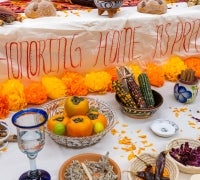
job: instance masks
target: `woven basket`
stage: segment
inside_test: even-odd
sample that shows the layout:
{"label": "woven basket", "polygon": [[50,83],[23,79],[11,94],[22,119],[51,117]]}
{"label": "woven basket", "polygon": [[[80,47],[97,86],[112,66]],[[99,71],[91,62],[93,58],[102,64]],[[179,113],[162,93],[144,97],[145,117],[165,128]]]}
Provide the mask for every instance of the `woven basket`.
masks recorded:
{"label": "woven basket", "polygon": [[[132,162],[131,167],[130,165],[129,171],[135,172],[144,170],[146,167],[145,163],[140,160],[141,159],[145,161],[145,162],[149,164],[154,165],[156,164],[156,160],[158,155],[144,153],[139,156],[141,158],[135,158]],[[178,180],[179,172],[178,167],[176,165],[170,158],[166,157],[166,161],[165,166],[168,172],[169,172],[169,176],[170,180]],[[128,179],[131,180],[142,180],[138,177],[133,175],[134,174],[128,173]]]}
{"label": "woven basket", "polygon": [[[175,139],[172,139],[168,144],[166,148],[168,149],[166,150],[170,150],[172,148],[179,148],[181,145],[182,144],[186,143],[184,142],[189,142],[189,146],[192,148],[196,148],[196,147],[200,146],[200,141],[192,139],[184,138],[179,138]],[[168,154],[167,156],[176,163],[180,171],[184,173],[191,174],[195,174],[200,173],[200,167],[190,166],[186,166],[182,164],[177,161],[172,157],[171,157],[169,153]]]}

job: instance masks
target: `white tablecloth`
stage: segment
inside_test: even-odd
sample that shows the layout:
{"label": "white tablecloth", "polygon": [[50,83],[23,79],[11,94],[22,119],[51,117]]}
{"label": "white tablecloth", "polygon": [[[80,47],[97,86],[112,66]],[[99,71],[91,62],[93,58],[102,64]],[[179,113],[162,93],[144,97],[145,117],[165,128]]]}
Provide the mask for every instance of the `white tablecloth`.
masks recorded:
{"label": "white tablecloth", "polygon": [[[119,132],[124,129],[125,133],[121,133],[117,135],[113,135],[109,133],[98,143],[90,147],[81,149],[72,149],[61,146],[56,143],[47,135],[46,138],[46,143],[44,148],[39,154],[37,160],[37,164],[38,168],[47,170],[50,174],[53,180],[57,180],[60,166],[64,163],[64,161],[73,156],[82,153],[90,152],[104,154],[109,150],[109,155],[113,160],[117,162],[121,169],[121,171],[128,169],[132,162],[128,160],[128,154],[131,152],[126,152],[120,148],[124,147],[118,143],[120,136],[126,136],[133,139],[132,140],[138,147],[141,140],[138,136],[139,129],[141,134],[146,134],[149,143],[153,143],[152,147],[147,148],[145,152],[152,152],[152,148],[156,149],[158,153],[159,152],[165,149],[167,143],[173,138],[182,137],[193,138],[197,139],[200,135],[199,130],[200,125],[197,121],[192,119],[190,116],[192,114],[195,116],[200,118],[198,112],[200,109],[199,105],[200,97],[199,95],[195,102],[191,104],[185,105],[177,102],[174,98],[173,93],[173,89],[174,83],[166,82],[164,86],[160,88],[152,88],[161,93],[164,99],[163,105],[160,108],[151,118],[142,120],[134,119],[128,117],[122,114],[117,103],[114,98],[114,94],[109,93],[104,95],[90,95],[90,96],[101,99],[111,105],[113,109],[116,113],[116,120],[120,122],[114,128]],[[9,143],[6,151],[0,153],[0,180],[15,180],[25,171],[29,169],[29,164],[28,159],[18,148],[17,143]],[[150,129],[150,126],[153,121],[158,118],[162,118],[171,120],[178,124],[180,129],[176,135],[172,137],[168,138],[164,138],[156,136]],[[185,112],[178,112],[178,116],[176,117],[173,111],[176,107],[178,109],[182,107],[186,107],[187,108]],[[10,118],[7,118],[6,121],[8,123],[12,133],[16,133],[16,129],[12,124]],[[179,180],[190,180],[190,175],[180,173]],[[122,172],[122,180],[127,180],[127,174]],[[197,125],[194,126],[188,125],[189,120]],[[118,147],[117,149],[113,147]]]}

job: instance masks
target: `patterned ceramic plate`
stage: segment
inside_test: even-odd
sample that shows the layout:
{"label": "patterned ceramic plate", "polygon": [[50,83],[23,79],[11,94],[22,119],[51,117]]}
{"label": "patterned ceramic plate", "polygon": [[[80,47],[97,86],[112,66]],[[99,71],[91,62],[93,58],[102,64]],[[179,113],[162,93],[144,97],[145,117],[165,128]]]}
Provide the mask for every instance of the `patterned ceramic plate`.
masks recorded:
{"label": "patterned ceramic plate", "polygon": [[157,120],[155,120],[150,127],[153,132],[157,135],[163,137],[169,137],[175,135],[176,133],[179,129],[178,125],[175,122],[167,120],[159,119]]}

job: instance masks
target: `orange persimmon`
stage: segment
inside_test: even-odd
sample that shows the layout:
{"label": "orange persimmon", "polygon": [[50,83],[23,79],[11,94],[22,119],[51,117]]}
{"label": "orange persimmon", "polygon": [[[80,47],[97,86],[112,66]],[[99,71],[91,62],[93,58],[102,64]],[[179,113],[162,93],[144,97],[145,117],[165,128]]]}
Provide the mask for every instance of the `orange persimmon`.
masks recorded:
{"label": "orange persimmon", "polygon": [[95,109],[90,109],[88,113],[87,114],[87,115],[91,121],[92,121],[93,125],[97,122],[101,122],[104,126],[105,129],[107,126],[107,120],[104,114]]}
{"label": "orange persimmon", "polygon": [[68,117],[63,115],[64,114],[57,114],[53,116],[49,119],[48,118],[47,125],[47,129],[48,127],[49,131],[53,131],[55,125],[60,122],[64,124],[66,127],[68,122],[69,122],[69,118]]}
{"label": "orange persimmon", "polygon": [[87,99],[87,98],[76,96],[72,96],[68,97],[65,101],[64,107],[65,111],[65,112],[69,118],[70,117],[77,115],[86,115],[87,111],[88,113],[89,107],[89,103]]}
{"label": "orange persimmon", "polygon": [[71,117],[67,125],[67,135],[73,137],[83,137],[92,135],[93,131],[93,124],[89,118],[85,115],[79,115]]}

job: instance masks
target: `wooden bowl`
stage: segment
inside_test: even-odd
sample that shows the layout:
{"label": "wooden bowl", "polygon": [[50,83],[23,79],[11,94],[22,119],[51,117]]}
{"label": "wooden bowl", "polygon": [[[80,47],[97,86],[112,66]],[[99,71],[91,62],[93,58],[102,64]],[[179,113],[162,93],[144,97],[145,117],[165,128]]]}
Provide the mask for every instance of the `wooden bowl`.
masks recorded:
{"label": "wooden bowl", "polygon": [[160,107],[163,103],[163,98],[161,94],[154,90],[152,90],[152,91],[154,98],[155,102],[155,106],[154,107],[144,108],[138,108],[138,109],[127,106],[121,101],[117,95],[115,95],[115,98],[118,103],[120,106],[121,111],[126,115],[132,118],[139,119],[145,119],[151,117]]}
{"label": "wooden bowl", "polygon": [[[82,153],[84,154],[80,154],[72,157],[64,162],[61,167],[59,171],[59,180],[65,180],[64,177],[65,172],[66,170],[74,160],[78,160],[81,163],[85,162],[86,160],[89,161],[94,161],[98,162],[101,158],[104,155],[92,153]],[[114,173],[118,176],[116,180],[121,180],[121,171],[119,167],[115,161],[113,161],[110,157],[109,159],[108,157],[110,165],[114,168],[113,169]]]}

